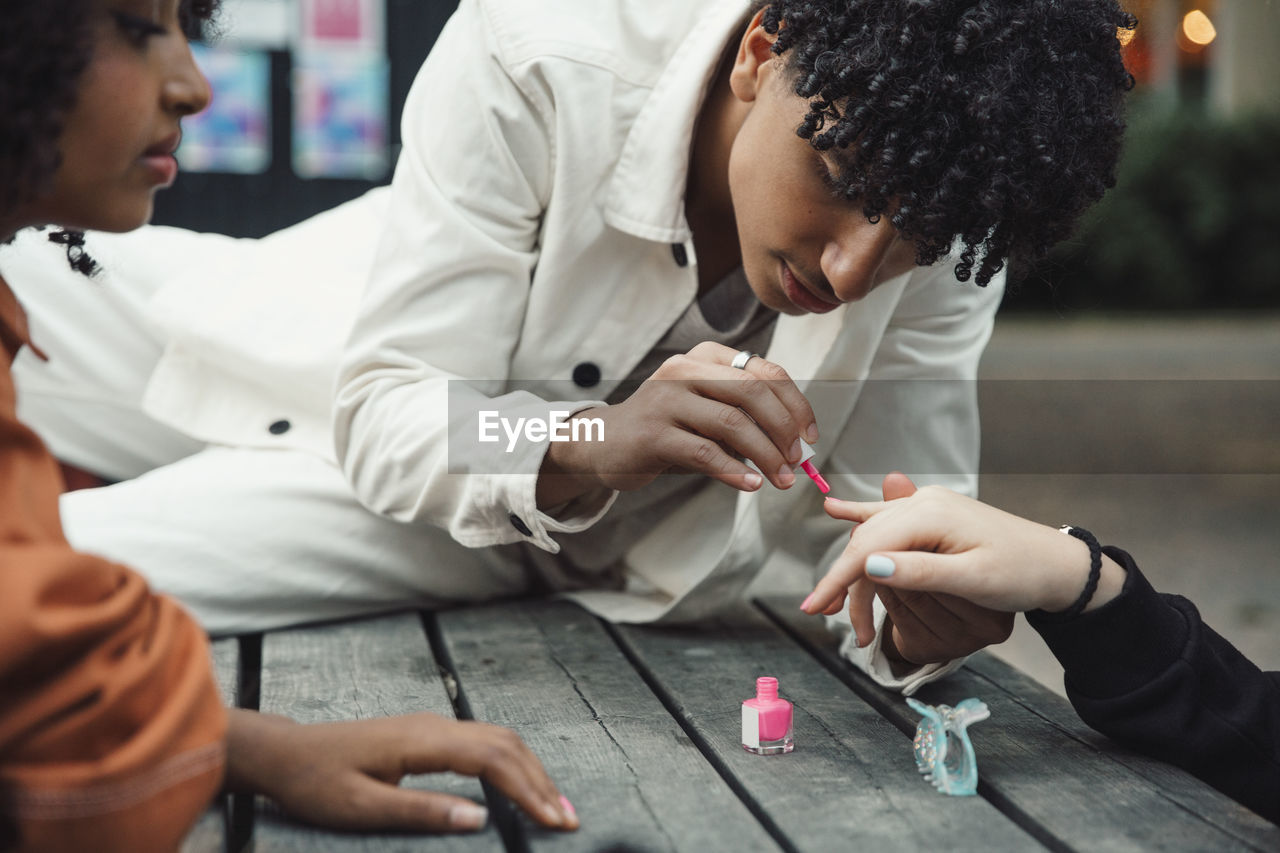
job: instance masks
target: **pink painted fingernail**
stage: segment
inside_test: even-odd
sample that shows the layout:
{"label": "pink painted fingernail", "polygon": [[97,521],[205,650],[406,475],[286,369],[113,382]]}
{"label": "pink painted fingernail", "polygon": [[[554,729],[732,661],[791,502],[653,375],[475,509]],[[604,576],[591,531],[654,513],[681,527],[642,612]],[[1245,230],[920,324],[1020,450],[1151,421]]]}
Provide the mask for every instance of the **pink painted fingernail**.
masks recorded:
{"label": "pink painted fingernail", "polygon": [[559,801],[566,814],[576,819],[576,810],[570,801],[564,795],[560,795]]}
{"label": "pink painted fingernail", "polygon": [[807,611],[808,608],[815,594],[811,592],[804,600],[800,606],[801,611]]}

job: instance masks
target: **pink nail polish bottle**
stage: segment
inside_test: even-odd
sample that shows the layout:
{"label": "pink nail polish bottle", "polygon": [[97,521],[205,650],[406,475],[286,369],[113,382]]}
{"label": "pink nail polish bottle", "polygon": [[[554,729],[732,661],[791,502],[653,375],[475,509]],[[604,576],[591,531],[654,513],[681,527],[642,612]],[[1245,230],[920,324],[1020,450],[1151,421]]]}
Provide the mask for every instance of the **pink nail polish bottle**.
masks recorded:
{"label": "pink nail polish bottle", "polygon": [[742,744],[744,749],[752,753],[764,755],[790,753],[794,747],[792,729],[793,708],[791,702],[778,697],[778,682],[775,677],[759,677],[756,682],[756,696],[742,703]]}

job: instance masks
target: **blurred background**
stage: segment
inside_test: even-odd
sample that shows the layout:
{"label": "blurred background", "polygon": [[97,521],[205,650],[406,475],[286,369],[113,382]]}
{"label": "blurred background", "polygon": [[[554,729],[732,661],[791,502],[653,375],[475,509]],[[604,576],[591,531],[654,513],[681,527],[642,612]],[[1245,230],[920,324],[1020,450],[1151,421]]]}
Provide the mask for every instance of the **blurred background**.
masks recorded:
{"label": "blurred background", "polygon": [[[1184,594],[1198,605],[1206,621],[1265,669],[1280,669],[1280,314],[1280,3],[1274,0],[1121,0],[1140,22],[1123,50],[1136,84],[1117,185],[1084,219],[1076,234],[1041,263],[1012,270],[1011,285],[983,362],[980,387],[984,438],[980,489],[983,500],[1051,525],[1076,524],[1131,552],[1157,589]],[[1061,691],[1061,668],[1021,619],[1013,637],[996,652]]]}
{"label": "blurred background", "polygon": [[[985,423],[980,491],[987,501],[1055,526],[1067,522],[1092,529],[1103,542],[1128,548],[1159,589],[1184,593],[1199,605],[1210,623],[1265,668],[1280,669],[1280,305],[1280,0],[1121,0],[1140,22],[1135,33],[1120,33],[1127,65],[1135,77],[1127,139],[1116,187],[1084,219],[1077,232],[1038,264],[1016,264],[978,385]],[[180,156],[184,172],[175,188],[159,197],[156,222],[246,236],[266,234],[388,181],[398,151],[400,110],[414,75],[455,5],[454,0],[225,0],[218,34],[197,58],[215,86],[214,106],[190,125]],[[1061,691],[1061,670],[1022,622],[999,653]],[[760,588],[807,590],[807,567],[774,565]]]}

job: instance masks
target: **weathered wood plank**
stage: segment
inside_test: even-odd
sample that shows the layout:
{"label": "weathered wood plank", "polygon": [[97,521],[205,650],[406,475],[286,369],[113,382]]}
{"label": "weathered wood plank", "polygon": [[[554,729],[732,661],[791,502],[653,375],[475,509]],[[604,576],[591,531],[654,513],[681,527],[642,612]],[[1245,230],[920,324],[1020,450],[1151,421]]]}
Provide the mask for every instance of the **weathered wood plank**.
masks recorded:
{"label": "weathered wood plank", "polygon": [[[1219,811],[1211,820],[1176,801],[1162,787],[1117,760],[1109,743],[1079,737],[1079,724],[1059,725],[1052,717],[1063,714],[1063,699],[1027,679],[1016,680],[1000,661],[984,662],[989,678],[971,666],[921,689],[917,696],[922,702],[954,704],[970,695],[979,697],[991,708],[991,718],[972,730],[980,770],[980,793],[1048,846],[1064,849],[1121,851],[1275,849],[1254,845],[1247,832],[1233,833],[1220,828],[1234,823],[1230,815]],[[761,606],[854,688],[883,702],[882,712],[903,730],[913,729],[919,717],[900,700],[880,689],[836,655],[835,641],[818,620],[799,613],[791,600],[763,600]],[[1035,710],[1041,706],[1051,709],[1047,716]]]}
{"label": "weathered wood plank", "polygon": [[[230,806],[229,797],[219,796],[192,829],[182,844],[182,853],[223,853],[227,848],[227,824]],[[239,642],[234,638],[227,638],[210,643],[214,677],[225,705],[235,708],[236,704],[239,665]]]}
{"label": "weathered wood plank", "polygon": [[1090,728],[1080,720],[1068,701],[1053,693],[1045,693],[1038,683],[1022,672],[991,655],[975,655],[966,666],[975,673],[995,683],[1016,698],[1033,697],[1028,706],[1036,713],[1149,780],[1174,802],[1248,846],[1261,850],[1280,850],[1280,826],[1268,821],[1181,769],[1161,761],[1125,749]]}
{"label": "weathered wood plank", "polygon": [[[1040,846],[981,797],[941,797],[917,772],[909,740],[798,645],[756,611],[744,611],[685,629],[618,626],[617,633],[658,690],[691,726],[756,805],[781,829],[795,850],[820,851],[858,847],[880,851],[955,850],[1030,850]],[[759,756],[743,751],[740,741],[740,705],[753,695],[756,677],[769,674],[779,679],[780,695],[794,703],[795,751],[789,755]]]}
{"label": "weathered wood plank", "polygon": [[779,848],[632,668],[598,621],[578,607],[562,602],[527,602],[438,613],[441,637],[465,699],[476,718],[514,728],[533,748],[563,792],[575,803],[583,828],[570,834],[542,831],[525,819],[516,824],[517,843],[536,850],[575,851],[624,850],[644,851],[775,850]]}
{"label": "weathered wood plank", "polygon": [[239,685],[240,648],[238,638],[230,637],[211,642],[214,675],[225,705],[236,708],[239,704]]}
{"label": "weathered wood plank", "polygon": [[211,808],[201,818],[184,840],[180,848],[181,853],[223,853],[226,849],[226,839],[222,814],[220,809]]}
{"label": "weathered wood plank", "polygon": [[[260,706],[263,711],[285,714],[300,722],[314,723],[371,718],[423,711],[453,717],[453,710],[417,613],[267,634],[263,639]],[[421,850],[466,852],[502,850],[501,840],[493,825],[476,834],[423,836],[395,834],[358,835],[329,832],[301,825],[282,816],[260,797],[254,835],[254,851],[408,851]],[[484,802],[480,786],[476,780],[450,773],[406,778],[404,786],[451,793]]]}

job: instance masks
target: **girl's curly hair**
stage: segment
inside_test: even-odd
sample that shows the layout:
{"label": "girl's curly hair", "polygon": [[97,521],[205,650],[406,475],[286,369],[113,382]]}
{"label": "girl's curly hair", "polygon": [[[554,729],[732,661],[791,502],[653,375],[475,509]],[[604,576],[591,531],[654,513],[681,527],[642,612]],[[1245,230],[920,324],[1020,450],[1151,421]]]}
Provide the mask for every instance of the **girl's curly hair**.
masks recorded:
{"label": "girl's curly hair", "polygon": [[819,151],[831,151],[839,165],[836,192],[857,203],[872,222],[884,214],[917,249],[917,264],[930,264],[949,253],[958,239],[963,246],[956,276],[985,286],[1011,256],[1036,259],[1069,233],[1079,215],[1113,185],[1123,130],[1123,94],[1134,84],[1121,59],[1117,30],[1135,28],[1136,20],[1111,0],[774,0],[761,4],[764,29],[777,37],[772,51],[785,60],[796,94],[809,100],[810,110],[796,132]]}
{"label": "girl's curly hair", "polygon": [[[0,0],[0,213],[9,212],[47,191],[62,160],[57,144],[67,116],[74,105],[80,79],[92,55],[94,0]],[[182,0],[179,16],[185,33],[192,34],[215,13],[220,0]],[[92,273],[97,266],[83,251],[83,237],[75,232],[54,231],[49,238],[67,247],[69,263],[80,272]]]}
{"label": "girl's curly hair", "polygon": [[88,0],[0,0],[0,211],[9,212],[48,189],[60,161],[56,144],[66,116],[74,103],[77,83],[90,58],[91,15],[87,14]]}

